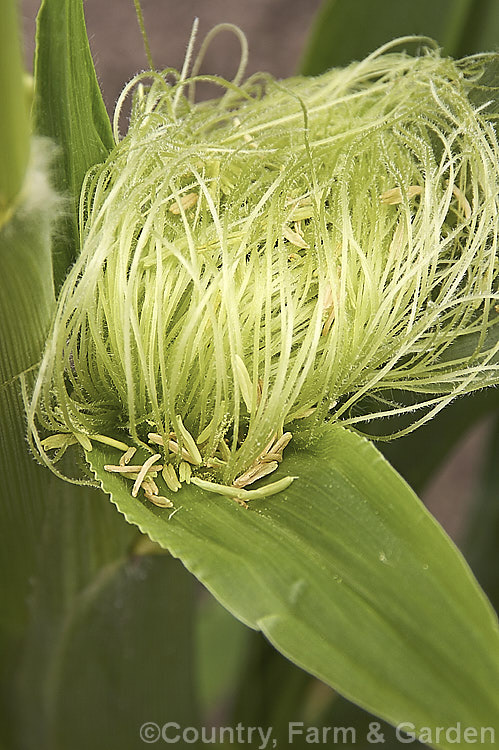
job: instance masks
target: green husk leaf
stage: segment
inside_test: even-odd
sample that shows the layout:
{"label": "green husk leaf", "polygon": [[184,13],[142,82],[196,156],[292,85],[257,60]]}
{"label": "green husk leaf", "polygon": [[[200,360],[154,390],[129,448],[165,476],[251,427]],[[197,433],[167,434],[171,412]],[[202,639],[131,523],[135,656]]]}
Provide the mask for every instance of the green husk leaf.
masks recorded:
{"label": "green husk leaf", "polygon": [[65,217],[60,223],[54,248],[54,279],[58,288],[79,250],[78,210],[81,186],[87,170],[95,164],[104,160],[114,144],[110,122],[101,95],[88,43],[82,0],[43,0],[37,19],[35,66],[35,98],[33,108],[33,122],[35,133],[52,138],[59,148],[55,171],[55,185],[69,200]]}
{"label": "green husk leaf", "polygon": [[[499,660],[499,634],[494,613],[457,550],[409,488],[369,442],[339,426],[331,426],[316,444],[286,456],[281,471],[300,477],[283,494],[254,503],[249,511],[191,485],[175,495],[176,511],[161,510],[131,497],[128,485],[102,468],[117,457],[113,452],[95,447],[87,456],[104,489],[126,517],[182,561],[232,613],[248,625],[260,629],[283,654],[365,708],[395,724],[401,721],[413,721],[416,726],[461,723],[476,726],[494,726],[498,716]],[[444,742],[434,742],[435,747],[451,747]]]}

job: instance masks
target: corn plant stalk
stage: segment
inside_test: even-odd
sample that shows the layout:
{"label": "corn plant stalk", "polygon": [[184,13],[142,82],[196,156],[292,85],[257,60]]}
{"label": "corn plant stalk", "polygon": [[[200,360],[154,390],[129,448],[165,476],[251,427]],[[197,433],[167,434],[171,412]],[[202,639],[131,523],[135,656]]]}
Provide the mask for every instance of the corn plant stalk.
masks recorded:
{"label": "corn plant stalk", "polygon": [[0,227],[7,221],[21,189],[29,157],[29,143],[28,94],[25,89],[16,4],[15,0],[4,0],[0,6],[0,90],[2,94],[2,113],[0,119]]}

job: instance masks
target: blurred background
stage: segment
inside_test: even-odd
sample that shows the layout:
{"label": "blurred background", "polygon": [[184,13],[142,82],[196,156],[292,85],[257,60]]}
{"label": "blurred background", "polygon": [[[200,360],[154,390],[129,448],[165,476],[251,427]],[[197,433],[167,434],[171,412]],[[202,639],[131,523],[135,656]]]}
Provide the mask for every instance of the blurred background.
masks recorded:
{"label": "blurred background", "polygon": [[[278,77],[287,77],[295,73],[314,14],[321,5],[321,0],[219,0],[142,0],[145,23],[155,66],[181,69],[194,18],[199,17],[198,41],[202,39],[213,26],[219,23],[232,23],[240,26],[248,38],[250,55],[247,71],[249,74],[263,69]],[[85,0],[85,11],[90,42],[97,71],[108,110],[112,110],[123,85],[137,72],[148,66],[132,0]],[[230,33],[224,33],[210,48],[206,56],[203,69],[230,79],[236,72],[239,60],[239,43]],[[31,65],[34,46],[35,17],[41,0],[22,0],[21,4],[26,44],[26,65]]]}

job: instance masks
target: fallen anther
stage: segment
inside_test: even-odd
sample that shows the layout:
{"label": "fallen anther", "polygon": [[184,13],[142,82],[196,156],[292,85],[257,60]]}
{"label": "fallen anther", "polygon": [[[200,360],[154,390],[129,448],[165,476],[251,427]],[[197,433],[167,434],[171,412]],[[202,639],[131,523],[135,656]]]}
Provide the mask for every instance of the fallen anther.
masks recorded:
{"label": "fallen anther", "polygon": [[174,453],[181,456],[182,460],[183,460],[192,464],[197,465],[197,462],[185,448],[180,449],[180,446],[173,440],[168,440],[168,448]]}
{"label": "fallen anther", "polygon": [[280,437],[272,447],[272,452],[275,453],[281,454],[285,447],[288,445],[292,438],[292,433],[286,432]]}
{"label": "fallen anther", "polygon": [[173,502],[169,499],[163,496],[145,492],[145,498],[156,506],[162,508],[174,508]]}
{"label": "fallen anther", "polygon": [[92,444],[89,438],[85,435],[81,433],[75,432],[74,435],[79,444],[83,447],[84,450],[88,452],[92,450]]}
{"label": "fallen anther", "polygon": [[[104,468],[107,472],[126,474],[139,474],[143,467],[143,465],[121,465],[105,465]],[[154,464],[149,467],[148,472],[155,472],[162,471],[164,465],[158,464]],[[156,454],[156,458],[160,458],[160,454]]]}
{"label": "fallen anther", "polygon": [[182,461],[179,466],[179,481],[182,483],[190,484],[192,471],[189,463]]}
{"label": "fallen anther", "polygon": [[121,457],[119,461],[119,465],[122,466],[128,465],[131,459],[135,455],[136,451],[136,447],[130,447]]}
{"label": "fallen anther", "polygon": [[156,433],[148,433],[148,438],[149,442],[162,446],[164,446],[164,442],[162,436]]}
{"label": "fallen anther", "polygon": [[464,192],[455,185],[453,185],[452,190],[453,195],[455,196],[462,211],[466,220],[470,219],[472,214],[472,210],[470,204],[465,195]]}
{"label": "fallen anther", "polygon": [[293,245],[302,249],[310,249],[310,245],[306,242],[302,236],[288,226],[284,226],[282,231],[283,233],[283,237],[287,240]]}
{"label": "fallen anther", "polygon": [[181,484],[178,479],[174,466],[171,464],[166,464],[163,469],[162,476],[169,489],[174,492],[177,492],[181,488]]}
{"label": "fallen anther", "polygon": [[237,488],[241,488],[253,483],[258,480],[266,476],[274,471],[278,468],[278,461],[271,461],[269,462],[263,462],[258,465],[253,467],[244,474],[234,480],[233,486]]}
{"label": "fallen anther", "polygon": [[[401,203],[403,200],[403,196],[402,191],[398,186],[384,192],[380,197],[381,202],[387,205],[395,205]],[[421,194],[423,190],[422,186],[412,185],[407,188],[406,193],[408,199],[411,199],[416,196]]]}
{"label": "fallen anther", "polygon": [[226,496],[231,498],[242,504],[240,501],[246,502],[253,499],[263,498],[274,495],[288,488],[297,477],[293,476],[287,476],[277,481],[255,490],[246,490],[232,486],[228,486],[215,483],[195,477],[192,478],[192,483],[205,490]]}
{"label": "fallen anther", "polygon": [[148,474],[142,483],[142,488],[144,491],[154,495],[159,495],[159,489],[155,482],[153,478]]}
{"label": "fallen anther", "polygon": [[188,430],[184,426],[180,415],[176,416],[181,437],[184,444],[186,450],[189,454],[191,458],[191,462],[197,465],[201,465],[202,461],[201,455],[194,439]]}
{"label": "fallen anther", "polygon": [[121,441],[109,437],[104,435],[98,434],[94,434],[89,436],[91,440],[93,440],[125,452],[129,449],[129,446]]}
{"label": "fallen anther", "polygon": [[155,461],[161,458],[161,454],[154,454],[147,459],[142,466],[136,479],[131,493],[133,497],[137,497],[137,495],[142,483],[148,472],[153,466]]}
{"label": "fallen anther", "polygon": [[197,193],[191,193],[187,193],[182,196],[179,201],[176,201],[170,205],[169,210],[172,214],[176,215],[180,214],[182,209],[185,211],[195,206],[197,202],[199,197]]}
{"label": "fallen anther", "polygon": [[51,450],[55,450],[63,447],[66,448],[77,443],[77,439],[73,433],[61,433],[57,434],[51,435],[41,441],[42,448],[46,451]]}

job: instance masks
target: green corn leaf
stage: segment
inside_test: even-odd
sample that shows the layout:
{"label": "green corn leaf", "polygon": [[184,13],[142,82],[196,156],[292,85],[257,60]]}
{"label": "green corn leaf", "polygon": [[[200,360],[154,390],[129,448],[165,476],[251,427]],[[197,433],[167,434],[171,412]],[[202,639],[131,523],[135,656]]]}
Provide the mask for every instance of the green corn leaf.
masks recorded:
{"label": "green corn leaf", "polygon": [[2,271],[0,278],[0,317],[1,321],[0,352],[0,467],[2,478],[2,502],[0,506],[0,527],[2,531],[2,543],[0,547],[0,586],[4,603],[0,612],[0,628],[13,633],[26,620],[26,599],[29,577],[35,566],[35,549],[42,513],[39,497],[47,477],[28,454],[25,436],[26,427],[19,380],[21,374],[28,378],[38,364],[55,303],[52,276],[50,244],[52,192],[47,187],[43,188],[39,172],[28,176],[28,183],[33,182],[37,193],[42,199],[38,206],[29,184],[25,186],[28,204],[19,206],[9,222],[0,229],[0,260]]}
{"label": "green corn leaf", "polygon": [[[51,152],[47,144],[33,140],[32,145],[32,161],[23,185],[22,196],[8,222],[0,228],[0,318],[2,322],[0,340],[0,473],[2,477],[2,501],[0,505],[0,589],[3,593],[0,611],[0,742],[9,748],[18,748],[20,730],[36,717],[44,716],[43,701],[38,702],[36,712],[30,703],[19,699],[17,692],[20,659],[28,626],[34,615],[28,603],[47,582],[42,580],[42,569],[49,559],[55,562],[50,570],[50,596],[42,597],[45,610],[51,614],[33,634],[39,670],[31,672],[30,683],[35,691],[45,677],[44,661],[47,641],[57,636],[48,626],[67,614],[76,593],[91,580],[102,565],[122,555],[134,532],[95,491],[63,484],[36,463],[27,450],[26,429],[21,383],[28,387],[38,365],[55,306],[51,249],[51,232],[58,202],[46,179]],[[33,747],[43,748],[40,732]]]}
{"label": "green corn leaf", "polygon": [[[470,21],[475,7],[481,4],[475,0],[418,0],[384,0],[383,4],[368,0],[325,0],[316,17],[300,67],[300,72],[307,75],[316,75],[330,68],[348,64],[354,60],[360,60],[379,46],[397,37],[415,34],[429,36],[437,40],[447,55],[458,56],[463,47]],[[481,36],[486,27],[486,20],[478,16],[474,33],[477,44],[482,41]]]}
{"label": "green corn leaf", "polygon": [[[318,724],[322,727],[353,727],[355,731],[354,742],[342,743],[341,746],[347,750],[370,750],[373,746],[372,738],[376,735],[370,733],[375,726],[379,735],[383,736],[382,750],[399,750],[405,746],[397,736],[396,729],[382,720],[382,722],[374,715],[362,710],[340,696],[336,696],[331,706],[324,714]],[[416,740],[410,742],[409,746],[414,750],[430,747]]]}
{"label": "green corn leaf", "polygon": [[54,278],[58,288],[79,249],[78,210],[81,185],[87,170],[95,164],[104,160],[114,143],[110,124],[98,84],[87,38],[82,0],[43,0],[37,19],[35,66],[35,98],[33,110],[34,132],[51,138],[59,148],[55,174],[57,187],[68,199],[66,218],[61,222],[54,247]]}
{"label": "green corn leaf", "polygon": [[[134,536],[106,507],[98,493],[88,488],[74,487],[47,475],[46,471],[33,464],[34,470],[42,474],[38,492],[31,498],[38,504],[37,525],[32,534],[35,538],[29,540],[20,520],[8,527],[9,533],[27,541],[23,549],[35,563],[30,571],[29,600],[22,588],[17,596],[28,605],[27,622],[22,634],[21,648],[6,677],[10,679],[9,700],[7,704],[16,742],[28,750],[54,750],[53,738],[58,716],[58,701],[62,700],[59,671],[63,648],[69,648],[66,632],[81,598],[89,598],[99,584],[103,567],[116,565],[124,560],[127,547]],[[7,505],[17,500],[22,511],[27,512],[29,493],[36,491],[32,473],[26,476],[28,498],[23,491],[19,497],[10,491],[6,498]],[[112,644],[108,644],[106,652],[109,666],[121,663],[122,653],[113,651]],[[21,558],[18,547],[17,555],[13,560]],[[72,684],[81,684],[81,677]]]}
{"label": "green corn leaf", "polygon": [[[50,249],[51,215],[50,209],[54,196],[49,192],[40,205],[20,206],[9,222],[0,229],[0,260],[2,267],[0,282],[0,316],[2,329],[0,339],[0,389],[8,388],[18,375],[38,364],[45,337],[55,305]],[[35,181],[40,177],[39,173],[30,176]]]}
{"label": "green corn leaf", "polygon": [[[197,664],[199,697],[203,714],[207,716],[213,715],[227,700],[232,699],[235,685],[240,674],[253,632],[238,621],[210,595],[205,592],[201,599],[196,619]],[[246,696],[253,691],[246,681],[244,688]]]}
{"label": "green corn leaf", "polygon": [[[119,560],[101,568],[97,575],[73,599],[72,606],[57,614],[51,605],[54,601],[54,582],[60,579],[56,569],[58,558],[47,549],[48,556],[43,566],[43,578],[37,592],[22,665],[18,678],[19,689],[18,722],[20,739],[24,748],[50,750],[116,750],[141,746],[140,727],[148,721],[161,726],[168,721],[176,721],[185,726],[198,726],[194,678],[195,581],[180,563],[167,555],[149,555]],[[71,546],[66,538],[64,548],[66,555]]]}
{"label": "green corn leaf", "polygon": [[499,454],[499,412],[491,428],[491,437],[481,478],[477,501],[474,510],[465,544],[465,552],[474,571],[495,607],[499,611],[499,562],[498,551],[499,529],[499,463],[497,459]]}
{"label": "green corn leaf", "polygon": [[[117,461],[112,449],[95,449],[87,455],[103,486],[125,517],[180,559],[230,611],[249,626],[261,630],[283,654],[365,708],[395,724],[409,720],[417,726],[450,726],[460,720],[464,725],[497,727],[499,712],[499,634],[495,615],[458,551],[408,487],[370,443],[339,426],[333,426],[313,446],[287,455],[282,470],[299,477],[288,490],[264,501],[254,501],[250,511],[190,485],[175,496],[176,511],[159,509],[133,498],[123,480],[104,471],[103,465]],[[432,743],[434,747],[452,747],[445,740]]]}
{"label": "green corn leaf", "polygon": [[3,0],[0,4],[0,90],[2,98],[2,107],[0,119],[0,228],[7,219],[22,186],[29,155],[29,129],[27,103],[27,98],[24,88],[24,80],[19,35],[17,4],[14,0]]}
{"label": "green corn leaf", "polygon": [[[497,393],[490,389],[476,393],[451,405],[432,422],[406,437],[383,446],[384,453],[392,458],[396,465],[415,486],[422,486],[431,473],[465,430],[481,417],[490,412],[493,405],[492,396],[497,407]],[[497,612],[499,609],[499,570],[497,554],[499,534],[499,505],[498,501],[499,467],[497,460],[499,453],[499,424],[496,417],[495,426],[491,425],[491,437],[480,485],[480,489],[464,545],[466,557]],[[366,730],[375,717],[361,710],[344,699],[338,697],[321,721],[323,726],[355,726],[358,736],[366,736]],[[401,748],[400,742],[396,738],[393,729],[385,725],[383,729],[385,736],[384,748]],[[373,745],[360,745],[361,750],[365,750]],[[417,742],[410,747],[422,747]],[[432,445],[432,451],[428,452],[428,445]]]}
{"label": "green corn leaf", "polygon": [[499,4],[494,0],[473,0],[471,11],[468,15],[467,22],[462,34],[459,48],[457,51],[458,56],[472,54],[481,51],[497,51],[499,48]]}
{"label": "green corn leaf", "polygon": [[[20,384],[21,375],[28,382],[36,366],[53,308],[53,289],[48,222],[44,212],[15,217],[0,232],[0,252],[4,269],[0,281],[0,312],[2,321],[0,407],[0,470],[2,477],[2,501],[0,505],[0,589],[2,593],[2,606],[0,610],[0,739],[9,748],[17,748],[20,733],[39,720],[34,728],[36,743],[22,747],[53,750],[52,746],[42,744],[42,733],[45,719],[44,700],[30,702],[20,698],[17,692],[21,651],[30,641],[25,636],[30,621],[36,668],[30,671],[30,686],[35,691],[40,690],[46,675],[45,656],[58,633],[58,622],[71,608],[74,595],[95,576],[101,565],[122,555],[134,533],[131,527],[122,522],[95,491],[65,484],[37,465],[27,449],[23,399]],[[41,587],[48,596],[41,596],[46,617],[41,622],[29,607],[29,601],[38,597]],[[45,580],[42,572],[50,559],[52,563]],[[50,583],[50,591],[46,593],[47,579]]]}
{"label": "green corn leaf", "polygon": [[[290,721],[307,721],[307,703],[311,689],[319,684],[317,680],[285,658],[277,651],[258,633],[252,633],[245,665],[241,673],[239,683],[234,693],[234,706],[231,716],[231,725],[236,726],[239,722],[244,726],[273,727],[272,738],[276,740],[279,747],[288,745],[289,729]],[[293,749],[299,750],[308,745],[303,738],[294,740]],[[329,696],[335,694],[322,685]],[[310,723],[315,723],[315,715]]]}

